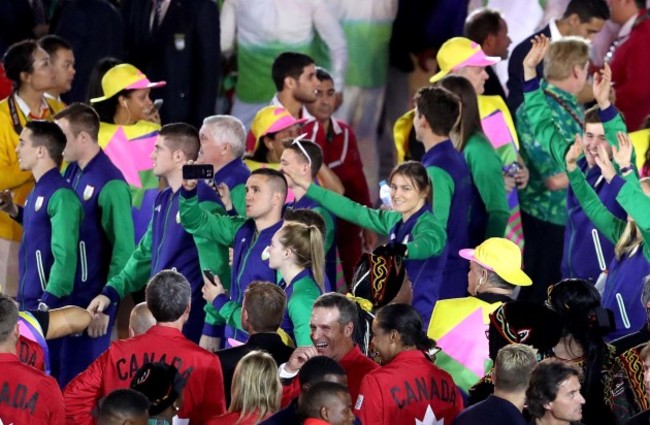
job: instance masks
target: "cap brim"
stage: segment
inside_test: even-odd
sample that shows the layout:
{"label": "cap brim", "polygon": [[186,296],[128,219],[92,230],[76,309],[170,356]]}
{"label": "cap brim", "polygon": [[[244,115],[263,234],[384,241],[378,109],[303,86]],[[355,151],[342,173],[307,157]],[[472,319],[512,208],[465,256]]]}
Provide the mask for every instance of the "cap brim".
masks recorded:
{"label": "cap brim", "polygon": [[[158,82],[151,82],[141,85],[137,83],[131,85],[125,88],[125,90],[130,90],[145,89],[156,88],[161,87],[166,85],[166,81],[160,81]],[[88,101],[91,103],[96,103],[101,102],[110,98],[116,94],[114,94],[110,96],[104,96],[93,98]]]}
{"label": "cap brim", "polygon": [[484,56],[480,57],[475,57],[471,58],[462,64],[459,68],[467,66],[488,66],[493,65],[501,61],[501,57]]}
{"label": "cap brim", "polygon": [[463,249],[459,251],[459,256],[470,261],[473,261],[486,268],[489,270],[494,271],[497,275],[510,284],[517,286],[532,286],[532,281],[526,273],[519,269],[506,271],[494,269],[493,267],[479,261],[475,256],[475,249]]}
{"label": "cap brim", "polygon": [[448,75],[449,71],[445,71],[441,70],[430,78],[429,81],[431,83],[436,83],[447,75]]}
{"label": "cap brim", "polygon": [[292,121],[288,121],[284,123],[279,123],[278,122],[277,127],[272,126],[263,134],[259,137],[262,137],[270,133],[276,133],[298,124],[301,124],[309,120],[305,118],[295,119],[292,118]]}
{"label": "cap brim", "polygon": [[507,282],[513,285],[518,286],[531,286],[532,282],[531,278],[522,270],[518,269],[514,270],[502,271],[494,269],[493,271],[500,277]]}

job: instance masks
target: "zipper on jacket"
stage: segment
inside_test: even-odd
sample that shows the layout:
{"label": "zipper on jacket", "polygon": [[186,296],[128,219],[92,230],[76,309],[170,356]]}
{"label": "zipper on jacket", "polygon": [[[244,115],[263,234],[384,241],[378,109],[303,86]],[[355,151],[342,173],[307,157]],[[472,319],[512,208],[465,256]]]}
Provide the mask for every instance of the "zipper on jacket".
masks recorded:
{"label": "zipper on jacket", "polygon": [[80,241],[79,244],[80,261],[81,269],[81,280],[82,282],[86,282],[88,277],[88,268],[87,259],[86,246],[84,241]]}
{"label": "zipper on jacket", "polygon": [[42,290],[45,291],[46,287],[46,282],[43,264],[42,259],[42,254],[40,250],[36,250],[35,254],[37,266],[37,269]]}

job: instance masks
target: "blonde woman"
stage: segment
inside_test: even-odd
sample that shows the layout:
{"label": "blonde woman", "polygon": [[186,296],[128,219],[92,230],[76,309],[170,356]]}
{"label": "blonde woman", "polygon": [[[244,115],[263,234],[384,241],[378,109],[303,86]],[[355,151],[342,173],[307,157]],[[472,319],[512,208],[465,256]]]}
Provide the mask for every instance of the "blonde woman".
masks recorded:
{"label": "blonde woman", "polygon": [[282,388],[277,371],[277,365],[271,355],[262,351],[252,351],[243,357],[238,363],[233,376],[231,391],[232,399],[227,413],[207,421],[205,425],[253,425],[258,424],[279,410],[281,400]]}
{"label": "blonde woman", "polygon": [[607,336],[611,340],[636,331],[647,322],[646,307],[639,301],[643,285],[643,277],[650,273],[650,217],[648,210],[650,206],[650,179],[644,179],[639,182],[631,161],[633,148],[629,139],[625,134],[618,133],[619,148],[613,147],[613,157],[619,168],[620,176],[610,160],[604,146],[599,146],[599,154],[595,158],[604,178],[618,193],[616,200],[628,214],[627,221],[620,220],[609,212],[591,186],[589,186],[583,173],[577,166],[576,162],[582,151],[582,140],[576,135],[577,140],[565,156],[569,180],[575,195],[584,211],[597,229],[615,245],[613,258],[609,264],[607,278],[602,296],[602,306],[614,310],[616,329]]}
{"label": "blonde woman", "polygon": [[324,283],[324,244],[322,235],[319,229],[313,225],[308,226],[297,223],[285,224],[285,225],[275,233],[268,248],[269,260],[269,267],[278,271],[282,278],[280,284],[284,289],[287,295],[287,306],[281,327],[295,342],[297,346],[303,346],[312,345],[310,323],[312,306],[315,300],[323,293]]}

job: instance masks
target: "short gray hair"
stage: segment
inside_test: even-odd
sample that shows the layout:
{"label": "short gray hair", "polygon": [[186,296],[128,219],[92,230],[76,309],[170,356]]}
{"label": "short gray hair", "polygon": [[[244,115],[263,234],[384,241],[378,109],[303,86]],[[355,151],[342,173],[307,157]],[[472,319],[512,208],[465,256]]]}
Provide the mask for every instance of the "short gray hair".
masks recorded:
{"label": "short gray hair", "polygon": [[209,131],[213,138],[221,143],[226,143],[230,145],[234,156],[240,159],[244,155],[246,147],[246,134],[244,125],[238,118],[228,115],[213,115],[204,119],[203,124],[208,127]]}
{"label": "short gray hair", "polygon": [[191,295],[191,286],[185,277],[181,274],[172,270],[162,270],[152,277],[149,281],[145,290],[145,297],[147,306],[158,323],[168,323],[173,322],[179,319],[190,305]]}

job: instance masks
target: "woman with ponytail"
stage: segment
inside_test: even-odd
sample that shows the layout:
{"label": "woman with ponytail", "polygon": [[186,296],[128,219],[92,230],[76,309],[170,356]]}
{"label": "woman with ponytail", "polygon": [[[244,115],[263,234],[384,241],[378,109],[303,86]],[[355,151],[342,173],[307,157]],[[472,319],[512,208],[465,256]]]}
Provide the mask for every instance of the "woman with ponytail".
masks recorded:
{"label": "woman with ponytail", "polygon": [[394,425],[420,423],[432,423],[439,419],[446,423],[451,423],[463,407],[463,401],[459,391],[450,375],[434,365],[428,354],[437,344],[426,335],[421,317],[414,308],[406,304],[389,304],[379,310],[373,322],[373,335],[371,343],[380,356],[384,366],[371,372],[364,377],[355,406],[355,413],[364,424],[389,424]]}
{"label": "woman with ponytail", "polygon": [[295,342],[297,346],[313,345],[310,335],[310,322],[312,306],[315,300],[322,294],[324,286],[324,249],[323,237],[319,229],[313,225],[308,226],[294,222],[285,225],[275,233],[268,248],[269,266],[278,271],[282,279],[280,283],[287,295],[287,308],[281,327]]}

